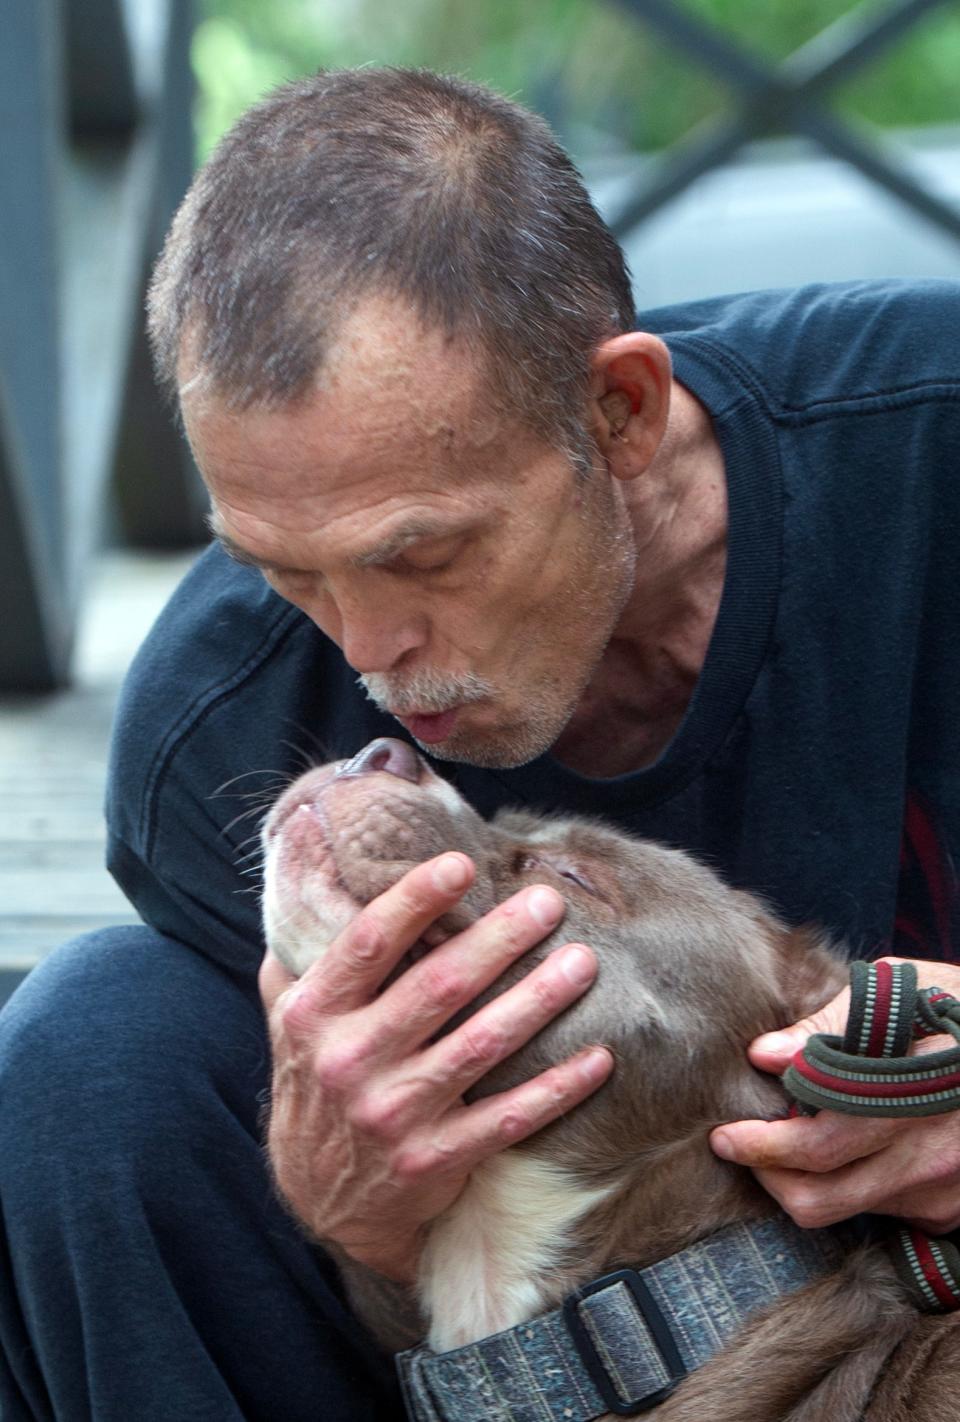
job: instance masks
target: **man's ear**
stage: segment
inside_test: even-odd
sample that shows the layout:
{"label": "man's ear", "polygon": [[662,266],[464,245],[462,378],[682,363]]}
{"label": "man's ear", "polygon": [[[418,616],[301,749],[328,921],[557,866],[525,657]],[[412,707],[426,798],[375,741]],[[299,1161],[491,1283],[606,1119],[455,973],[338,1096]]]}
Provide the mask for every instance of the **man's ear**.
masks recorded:
{"label": "man's ear", "polygon": [[670,354],[663,342],[649,333],[633,332],[619,335],[605,342],[596,349],[592,358],[589,414],[593,435],[614,476],[624,480],[635,478],[647,469],[658,449],[666,429],[672,382]]}

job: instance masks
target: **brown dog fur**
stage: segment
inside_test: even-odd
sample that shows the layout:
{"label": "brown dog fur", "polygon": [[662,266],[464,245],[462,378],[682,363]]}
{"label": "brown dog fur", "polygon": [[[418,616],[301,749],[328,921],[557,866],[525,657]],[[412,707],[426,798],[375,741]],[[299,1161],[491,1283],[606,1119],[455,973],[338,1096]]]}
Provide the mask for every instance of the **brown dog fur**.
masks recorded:
{"label": "brown dog fur", "polygon": [[[375,756],[361,773],[337,774],[338,764],[311,771],[287,790],[266,822],[266,928],[273,951],[299,973],[362,906],[421,860],[452,847],[468,853],[477,867],[476,881],[460,908],[440,924],[451,934],[529,882],[553,882],[568,903],[563,924],[495,983],[480,1002],[515,983],[561,941],[591,943],[601,963],[597,982],[587,994],[477,1085],[474,1096],[499,1091],[527,1079],[588,1043],[602,1040],[615,1052],[617,1067],[609,1083],[577,1109],[476,1173],[460,1200],[431,1228],[420,1283],[427,1314],[464,1289],[447,1276],[458,1268],[458,1215],[473,1238],[492,1202],[502,1212],[517,1166],[547,1167],[587,1202],[550,1240],[531,1304],[529,1281],[505,1279],[495,1263],[467,1281],[469,1293],[493,1291],[463,1327],[485,1333],[555,1307],[573,1287],[617,1265],[648,1265],[732,1221],[761,1218],[777,1208],[748,1172],[717,1160],[708,1146],[708,1132],[724,1120],[782,1115],[785,1103],[778,1084],[749,1067],[745,1047],[754,1036],[809,1014],[838,991],[846,976],[842,960],[812,931],[787,929],[749,894],[732,890],[688,855],[581,820],[547,820],[510,812],[487,824],[421,762],[417,782],[379,768]],[[938,1422],[960,1372],[960,1343],[952,1319],[920,1319],[906,1302],[883,1250],[869,1246],[851,1253],[837,1273],[798,1292],[760,1316],[653,1413],[660,1422],[811,1422],[815,1419]],[[396,1293],[344,1262],[353,1298],[386,1347],[411,1341],[397,1326]],[[450,1347],[468,1336],[429,1316],[431,1340]]]}

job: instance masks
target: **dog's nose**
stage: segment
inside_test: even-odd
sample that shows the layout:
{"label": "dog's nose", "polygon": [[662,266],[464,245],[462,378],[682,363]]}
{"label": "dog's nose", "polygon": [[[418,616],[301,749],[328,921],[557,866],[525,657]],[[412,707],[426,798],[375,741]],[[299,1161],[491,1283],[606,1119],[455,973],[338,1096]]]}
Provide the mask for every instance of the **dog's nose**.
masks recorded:
{"label": "dog's nose", "polygon": [[339,770],[338,776],[358,776],[377,771],[383,771],[416,784],[420,782],[421,762],[419,756],[408,743],[395,738],[383,737],[373,741],[359,752]]}

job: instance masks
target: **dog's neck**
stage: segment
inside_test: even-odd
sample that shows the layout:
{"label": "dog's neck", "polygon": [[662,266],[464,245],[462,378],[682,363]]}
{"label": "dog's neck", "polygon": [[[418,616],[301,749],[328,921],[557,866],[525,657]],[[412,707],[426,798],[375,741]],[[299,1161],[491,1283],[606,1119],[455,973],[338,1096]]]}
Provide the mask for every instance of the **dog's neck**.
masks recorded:
{"label": "dog's neck", "polygon": [[748,1175],[715,1159],[709,1151],[704,1134],[640,1156],[629,1177],[612,1184],[596,1178],[587,1183],[582,1172],[516,1147],[477,1166],[459,1200],[433,1226],[419,1266],[419,1291],[425,1312],[431,1320],[430,1345],[438,1353],[506,1329],[554,1307],[574,1288],[616,1264],[647,1266],[730,1223],[769,1216],[775,1207]]}
{"label": "dog's neck", "polygon": [[[434,1228],[422,1262],[420,1281],[423,1305],[432,1320],[429,1347],[440,1354],[516,1326],[556,1308],[565,1295],[616,1265],[646,1268],[739,1220],[759,1221],[774,1208],[762,1192],[744,1186],[743,1175],[711,1159],[703,1141],[670,1148],[672,1158],[648,1161],[643,1201],[657,1225],[638,1228],[627,1207],[629,1191],[596,1189],[591,1193],[556,1167],[512,1149],[477,1169],[463,1198]],[[789,1413],[794,1422],[817,1422],[828,1414],[838,1422],[854,1422],[883,1364],[916,1318],[882,1250],[868,1246],[851,1251],[836,1268],[747,1322],[716,1355],[686,1378],[681,1390],[656,1407],[657,1422],[743,1422],[773,1422]]]}
{"label": "dog's neck", "polygon": [[[441,1353],[547,1313],[583,1283],[624,1264],[643,1269],[738,1221],[759,1221],[775,1208],[750,1175],[716,1159],[708,1149],[706,1125],[689,1138],[651,1148],[636,1158],[628,1176],[611,1185],[595,1175],[589,1184],[574,1169],[514,1147],[477,1168],[460,1200],[432,1228],[421,1264],[420,1289],[422,1313],[433,1322],[428,1342]],[[713,1358],[687,1377],[679,1390],[656,1408],[657,1422],[743,1422],[776,1422],[789,1413],[792,1422],[855,1422],[885,1362],[917,1319],[882,1248],[869,1246],[849,1252],[840,1267],[747,1322]],[[387,1312],[363,1299],[361,1310],[387,1347],[409,1347],[418,1327],[412,1316],[405,1338],[397,1333],[397,1300]]]}

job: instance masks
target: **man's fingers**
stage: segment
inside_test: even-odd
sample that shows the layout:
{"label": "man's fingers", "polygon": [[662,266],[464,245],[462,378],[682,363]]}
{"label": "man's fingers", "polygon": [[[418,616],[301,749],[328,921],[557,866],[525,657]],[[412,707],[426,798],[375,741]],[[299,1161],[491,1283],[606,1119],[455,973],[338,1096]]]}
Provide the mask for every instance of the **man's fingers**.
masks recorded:
{"label": "man's fingers", "polygon": [[429,1141],[412,1142],[395,1160],[396,1167],[408,1178],[431,1175],[442,1170],[467,1171],[483,1160],[527,1138],[590,1096],[610,1075],[614,1066],[613,1054],[605,1047],[593,1046],[514,1089],[471,1104],[447,1117],[449,1125],[431,1135]]}
{"label": "man's fingers", "polygon": [[[562,897],[548,886],[533,886],[513,896],[445,944],[433,949],[401,975],[371,1006],[367,1015],[372,1051],[377,1041],[388,1042],[391,1055],[413,1051],[443,1028],[447,1022],[501,976],[504,971],[559,924],[565,911]],[[533,983],[513,990],[534,1007],[541,1001],[548,1010],[538,1016],[538,1028],[565,1006],[595,977],[596,965],[591,953],[581,950],[579,960],[584,971],[575,987],[557,965],[536,977]],[[510,1003],[503,1008],[486,1012],[477,1031],[493,1032],[510,1018]],[[576,955],[563,961],[571,968]],[[460,1095],[461,1086],[452,1095]]]}
{"label": "man's fingers", "polygon": [[960,1176],[960,1145],[956,1125],[950,1117],[908,1119],[889,1123],[902,1128],[883,1146],[876,1151],[826,1174],[780,1168],[756,1171],[758,1179],[801,1227],[822,1227],[865,1211],[903,1217],[933,1235],[951,1232],[960,1222],[957,1187]]}
{"label": "man's fingers", "polygon": [[759,1169],[755,1173],[761,1185],[781,1206],[786,1213],[802,1228],[823,1228],[873,1208],[882,1195],[882,1188],[877,1181],[869,1182],[865,1175],[865,1162],[856,1162],[825,1175],[782,1169]]}
{"label": "man's fingers", "polygon": [[721,1158],[755,1169],[788,1169],[820,1174],[835,1170],[883,1149],[904,1126],[905,1122],[889,1119],[854,1118],[823,1110],[814,1118],[802,1117],[773,1121],[742,1121],[725,1124],[711,1134],[710,1145]]}
{"label": "man's fingers", "polygon": [[[763,1034],[751,1043],[748,1052],[751,1063],[759,1069],[771,1074],[782,1075],[797,1051],[802,1049],[811,1034],[826,1033],[842,1036],[846,1028],[850,1004],[850,989],[846,986],[840,993],[811,1016],[775,1032]],[[957,965],[888,956],[878,961],[896,965],[912,962],[917,970],[919,986],[926,987],[937,985],[954,995],[960,995],[960,970]],[[912,1049],[918,1053],[932,1049],[919,1042]]]}
{"label": "man's fingers", "polygon": [[301,980],[302,990],[307,991],[324,1013],[344,1013],[366,1004],[428,927],[457,903],[474,879],[474,867],[467,856],[458,852],[448,852],[407,872],[396,884],[368,904],[337,937],[324,955],[309,968]]}
{"label": "man's fingers", "polygon": [[760,1184],[802,1228],[821,1228],[882,1205],[890,1190],[890,1164],[898,1133],[910,1122],[843,1117],[823,1111],[817,1117],[774,1122],[738,1122],[714,1132],[710,1142],[719,1155],[751,1167]]}
{"label": "man's fingers", "polygon": [[447,1035],[410,1059],[407,1073],[392,1083],[389,1094],[398,1117],[413,1120],[429,1111],[444,1110],[495,1066],[510,1056],[584,992],[596,978],[597,964],[593,953],[583,945],[567,945],[552,952],[545,961],[513,987],[490,1002]]}

